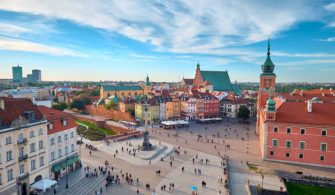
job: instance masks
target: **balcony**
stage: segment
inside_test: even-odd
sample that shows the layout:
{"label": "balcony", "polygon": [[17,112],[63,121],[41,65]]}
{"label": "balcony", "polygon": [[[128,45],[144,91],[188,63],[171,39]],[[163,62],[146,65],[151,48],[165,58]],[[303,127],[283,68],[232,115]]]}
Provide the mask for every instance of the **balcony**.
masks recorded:
{"label": "balcony", "polygon": [[23,161],[27,159],[28,157],[28,155],[26,154],[18,157],[18,161]]}
{"label": "balcony", "polygon": [[22,138],[17,140],[17,144],[25,144],[27,142],[27,138]]}
{"label": "balcony", "polygon": [[27,172],[23,174],[18,177],[17,176],[17,181],[23,180],[27,178],[28,176],[29,178],[29,172]]}

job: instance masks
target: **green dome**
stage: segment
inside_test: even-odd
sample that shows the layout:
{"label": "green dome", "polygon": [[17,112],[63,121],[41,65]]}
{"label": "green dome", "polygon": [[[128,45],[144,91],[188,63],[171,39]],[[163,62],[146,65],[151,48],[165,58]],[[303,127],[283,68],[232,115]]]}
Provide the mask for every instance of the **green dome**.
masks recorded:
{"label": "green dome", "polygon": [[275,107],[276,103],[275,100],[272,99],[272,93],[270,93],[270,96],[266,103],[266,110],[269,111],[275,111],[276,109],[276,105]]}
{"label": "green dome", "polygon": [[276,103],[275,100],[271,99],[268,99],[266,103],[268,107],[269,106],[275,106]]}

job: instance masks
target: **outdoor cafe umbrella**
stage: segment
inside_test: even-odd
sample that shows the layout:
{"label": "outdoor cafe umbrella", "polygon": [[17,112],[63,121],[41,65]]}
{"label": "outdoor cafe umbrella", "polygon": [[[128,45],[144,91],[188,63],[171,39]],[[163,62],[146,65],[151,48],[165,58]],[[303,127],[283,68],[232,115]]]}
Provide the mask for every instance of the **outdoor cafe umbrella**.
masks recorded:
{"label": "outdoor cafe umbrella", "polygon": [[48,179],[44,179],[42,180],[41,180],[33,184],[31,187],[35,189],[42,190],[44,192],[49,188],[57,183],[57,181]]}

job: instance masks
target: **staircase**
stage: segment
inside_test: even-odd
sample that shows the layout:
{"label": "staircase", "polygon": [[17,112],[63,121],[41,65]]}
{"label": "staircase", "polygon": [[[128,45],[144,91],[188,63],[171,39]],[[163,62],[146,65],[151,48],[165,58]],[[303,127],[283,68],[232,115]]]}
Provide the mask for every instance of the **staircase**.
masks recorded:
{"label": "staircase", "polygon": [[92,193],[95,189],[96,190],[100,189],[101,183],[105,180],[105,176],[101,174],[96,178],[84,178],[74,186],[65,192],[65,194],[78,195],[90,194],[91,191]]}

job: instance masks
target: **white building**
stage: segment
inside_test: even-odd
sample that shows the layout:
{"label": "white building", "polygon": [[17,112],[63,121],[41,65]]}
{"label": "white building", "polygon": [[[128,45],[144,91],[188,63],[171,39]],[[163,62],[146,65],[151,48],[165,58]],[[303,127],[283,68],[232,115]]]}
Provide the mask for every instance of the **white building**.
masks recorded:
{"label": "white building", "polygon": [[181,101],[181,117],[185,120],[195,120],[196,118],[196,112],[197,114],[196,105],[196,98],[192,97],[183,97]]}
{"label": "white building", "polygon": [[28,194],[30,189],[30,185],[44,178],[48,178],[49,174],[47,170],[48,164],[47,160],[48,152],[46,147],[47,133],[47,122],[43,117],[41,113],[35,105],[28,99],[4,98],[0,98],[0,178],[0,194]]}
{"label": "white building", "polygon": [[80,162],[78,157],[76,141],[76,125],[71,115],[67,113],[56,110],[43,106],[39,106],[39,109],[46,118],[48,122],[47,128],[48,130],[47,141],[48,153],[49,171],[51,179],[57,179],[62,176],[66,174],[66,172],[70,172],[79,167]]}
{"label": "white building", "polygon": [[248,100],[244,99],[228,100],[230,99],[225,99],[221,100],[221,110],[222,116],[224,116],[232,118],[237,118],[238,116],[238,112],[241,105],[243,105],[249,108],[250,111],[250,108],[248,106]]}

